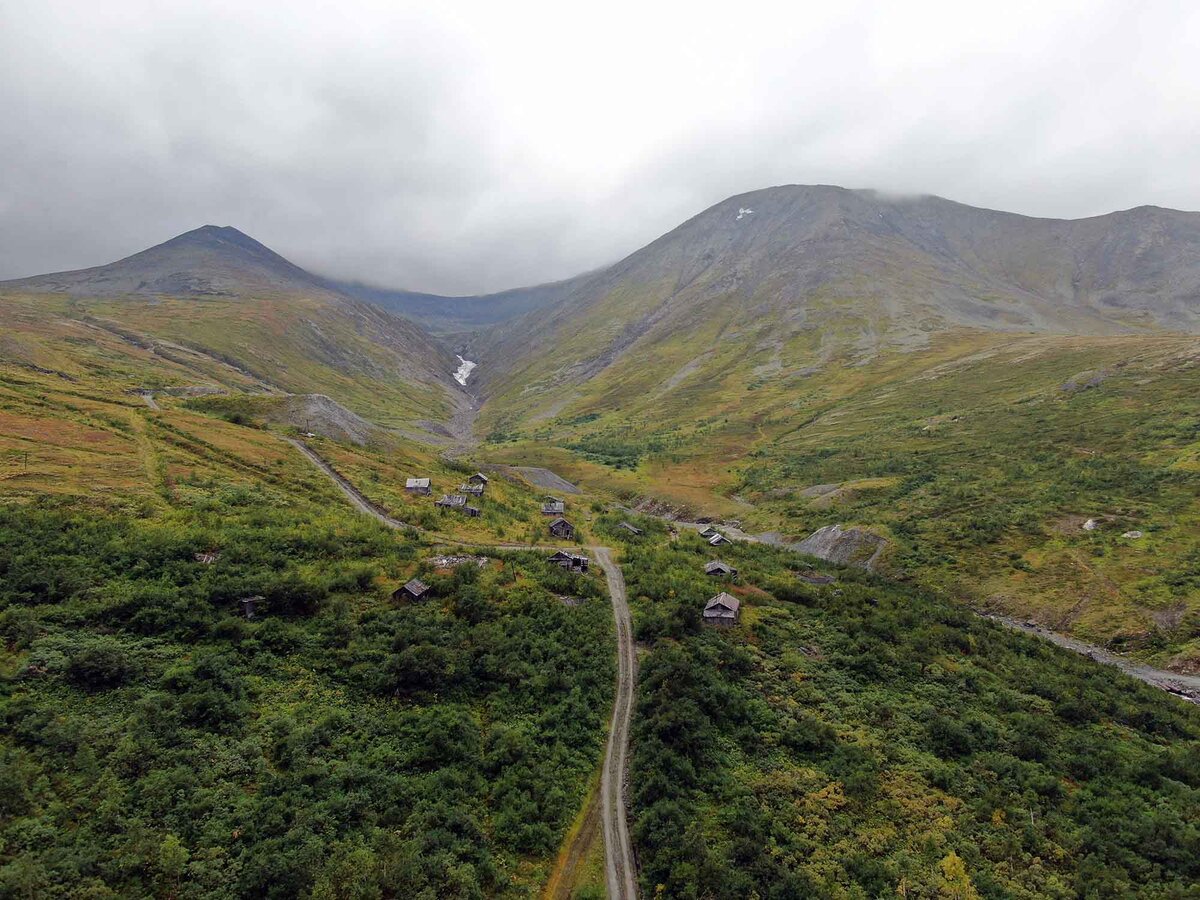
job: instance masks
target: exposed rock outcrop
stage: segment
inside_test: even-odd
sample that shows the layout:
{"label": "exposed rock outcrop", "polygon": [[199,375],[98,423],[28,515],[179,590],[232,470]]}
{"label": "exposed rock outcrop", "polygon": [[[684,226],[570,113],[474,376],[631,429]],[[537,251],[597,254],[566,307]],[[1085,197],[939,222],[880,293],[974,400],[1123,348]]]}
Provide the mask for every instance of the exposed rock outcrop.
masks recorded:
{"label": "exposed rock outcrop", "polygon": [[792,545],[791,549],[837,564],[855,566],[869,571],[873,570],[889,543],[885,538],[865,530],[857,528],[845,528],[839,524],[822,527],[797,544]]}

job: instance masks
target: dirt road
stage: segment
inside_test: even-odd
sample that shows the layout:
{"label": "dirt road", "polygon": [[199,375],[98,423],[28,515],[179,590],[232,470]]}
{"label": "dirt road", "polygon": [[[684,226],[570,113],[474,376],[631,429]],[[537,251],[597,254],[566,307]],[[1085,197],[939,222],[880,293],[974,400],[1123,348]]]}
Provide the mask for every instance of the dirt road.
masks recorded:
{"label": "dirt road", "polygon": [[[636,660],[630,616],[622,571],[613,559],[610,548],[595,546],[588,549],[605,574],[611,599],[616,629],[618,660],[618,676],[609,736],[606,747],[601,781],[602,813],[605,842],[606,881],[610,900],[637,900],[636,868],[629,834],[625,800],[630,727],[636,683]],[[333,481],[356,508],[391,528],[420,530],[389,516],[373,504],[351,483],[338,473],[315,452],[297,439],[287,438],[304,456]],[[509,549],[555,550],[554,547],[496,543],[487,544],[444,538],[446,543],[475,547],[486,546]]]}
{"label": "dirt road", "polygon": [[609,548],[597,547],[588,548],[606,576],[613,608],[618,646],[618,680],[609,737],[602,774],[601,789],[606,856],[606,877],[609,900],[632,900],[637,897],[636,868],[629,834],[625,803],[625,794],[629,737],[636,682],[636,658],[624,580],[621,570],[613,560]]}

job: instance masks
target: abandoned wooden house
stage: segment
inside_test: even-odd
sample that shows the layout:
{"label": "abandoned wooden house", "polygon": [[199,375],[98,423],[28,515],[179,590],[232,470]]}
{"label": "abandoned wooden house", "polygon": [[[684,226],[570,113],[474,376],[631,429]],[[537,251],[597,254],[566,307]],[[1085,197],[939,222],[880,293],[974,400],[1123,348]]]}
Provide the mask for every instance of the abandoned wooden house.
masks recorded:
{"label": "abandoned wooden house", "polygon": [[394,600],[402,601],[405,600],[418,600],[425,596],[430,590],[429,586],[418,579],[413,578],[394,592],[392,596]]}
{"label": "abandoned wooden house", "polygon": [[431,480],[428,478],[406,478],[405,491],[420,494],[431,494]]}
{"label": "abandoned wooden house", "polygon": [[462,512],[469,517],[479,517],[481,514],[481,510],[473,506],[467,505],[462,508]]}
{"label": "abandoned wooden house", "polygon": [[542,515],[553,516],[561,516],[565,510],[565,504],[563,500],[552,498],[547,498],[542,506],[541,511]]}
{"label": "abandoned wooden house", "polygon": [[568,540],[573,539],[575,532],[575,527],[564,518],[559,517],[549,523],[548,528],[552,535],[561,539]]}
{"label": "abandoned wooden house", "polygon": [[718,533],[716,527],[709,525],[699,531],[701,537],[709,538]]}
{"label": "abandoned wooden house", "polygon": [[813,571],[799,573],[798,578],[804,582],[813,585],[824,585],[831,584],[837,580],[834,576]]}
{"label": "abandoned wooden house", "polygon": [[458,494],[452,494],[448,495],[444,495],[437,501],[435,501],[435,506],[442,508],[456,509],[460,509],[466,506],[467,499],[464,495]]}
{"label": "abandoned wooden house", "polygon": [[489,482],[488,477],[481,472],[477,472],[470,476],[468,480],[470,483],[486,487]]}
{"label": "abandoned wooden house", "polygon": [[564,551],[558,551],[549,557],[549,561],[565,569],[586,573],[589,566],[589,558]]}
{"label": "abandoned wooden house", "polygon": [[259,594],[254,596],[247,597],[240,600],[240,606],[246,619],[252,619],[256,616],[258,605],[262,603],[265,598]]}
{"label": "abandoned wooden house", "polygon": [[717,532],[708,537],[708,544],[712,546],[719,546],[731,543],[731,541],[726,537],[718,532]]}
{"label": "abandoned wooden house", "polygon": [[626,521],[623,521],[617,526],[636,536],[643,534],[643,530]]}
{"label": "abandoned wooden house", "polygon": [[481,484],[477,484],[468,482],[459,486],[459,492],[463,494],[468,494],[473,496],[480,497],[484,494],[484,486]]}
{"label": "abandoned wooden house", "polygon": [[703,622],[721,627],[728,627],[737,623],[740,616],[740,600],[725,592],[721,592],[707,602],[702,615]]}
{"label": "abandoned wooden house", "polygon": [[737,576],[738,570],[719,560],[713,560],[705,564],[705,574],[712,577],[718,577],[733,578]]}

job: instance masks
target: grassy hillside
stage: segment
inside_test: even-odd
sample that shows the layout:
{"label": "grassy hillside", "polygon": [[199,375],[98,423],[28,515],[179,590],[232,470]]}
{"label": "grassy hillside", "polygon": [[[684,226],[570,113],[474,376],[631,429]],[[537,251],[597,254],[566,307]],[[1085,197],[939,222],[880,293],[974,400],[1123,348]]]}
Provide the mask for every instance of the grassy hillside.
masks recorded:
{"label": "grassy hillside", "polygon": [[[635,832],[645,896],[672,897],[988,898],[1191,897],[1200,878],[1200,711],[1082,658],[991,624],[926,592],[844,570],[827,586],[808,586],[794,578],[813,561],[760,544],[724,547],[723,558],[741,571],[734,582],[712,581],[702,571],[712,552],[694,533],[669,539],[650,523],[645,537],[630,539],[623,559],[638,633],[648,648],[641,667],[631,780]],[[723,588],[742,598],[741,625],[724,631],[698,624],[704,601]]]}
{"label": "grassy hillside", "polygon": [[[580,387],[562,410],[540,422],[505,423],[501,403],[484,409],[492,458],[534,460],[586,485],[632,500],[650,498],[693,514],[718,515],[754,531],[776,531],[794,539],[835,521],[870,526],[893,541],[888,566],[959,596],[1128,648],[1188,672],[1200,666],[1200,594],[1194,581],[1200,544],[1197,397],[1200,342],[1185,336],[1062,337],[967,334],[942,336],[925,351],[884,354],[863,365],[845,357],[822,362],[801,348],[768,366],[771,351],[749,356],[719,349],[702,353],[703,337],[683,334],[655,351],[664,362],[656,366],[634,354]],[[1090,517],[1100,524],[1094,532],[1081,528]]]}
{"label": "grassy hillside", "polygon": [[[528,897],[540,891],[598,765],[613,683],[611,620],[600,576],[575,577],[547,564],[541,554],[509,554],[478,567],[438,568],[439,538],[385,529],[353,510],[334,486],[273,429],[237,415],[236,401],[201,412],[187,399],[159,393],[157,410],[117,386],[177,377],[180,364],[146,354],[145,360],[102,336],[75,356],[60,356],[61,334],[43,354],[0,370],[0,895],[17,897]],[[501,480],[479,504],[488,512],[479,520],[433,515],[431,503],[392,494],[407,474],[429,474],[439,486],[458,485],[464,465],[444,461],[428,447],[394,438],[386,451],[316,440],[314,445],[367,486],[448,535],[488,539],[542,525],[532,490]],[[405,605],[391,591],[415,575],[434,586],[431,599]],[[240,598],[262,595],[253,620],[241,616]]]}

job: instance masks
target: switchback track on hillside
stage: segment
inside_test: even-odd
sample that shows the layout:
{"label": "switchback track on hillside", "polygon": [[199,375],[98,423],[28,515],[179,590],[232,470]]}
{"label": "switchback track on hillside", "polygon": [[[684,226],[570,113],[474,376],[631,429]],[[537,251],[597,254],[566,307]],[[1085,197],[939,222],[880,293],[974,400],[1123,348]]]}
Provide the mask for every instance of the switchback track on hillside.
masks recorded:
{"label": "switchback track on hillside", "polygon": [[[592,545],[589,549],[605,574],[612,605],[617,640],[618,672],[611,725],[605,751],[601,784],[601,799],[605,848],[606,881],[610,900],[634,900],[638,897],[635,859],[629,833],[625,799],[630,731],[636,683],[636,657],[623,573],[614,560],[610,548]],[[377,507],[350,482],[303,442],[292,438],[285,438],[339,488],[356,509],[391,528],[424,531],[394,518]],[[520,544],[475,542],[439,536],[438,540],[459,546],[548,551],[557,547]]]}

